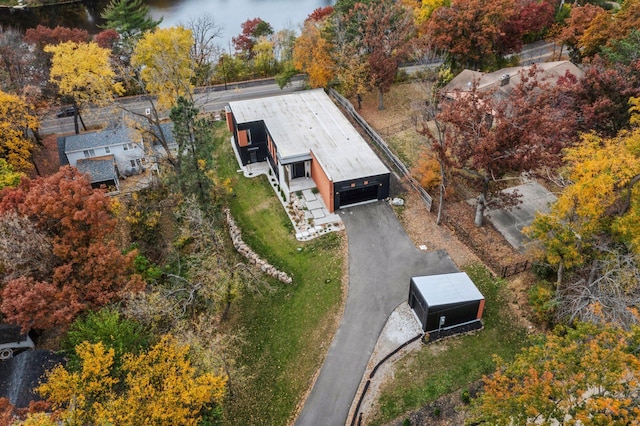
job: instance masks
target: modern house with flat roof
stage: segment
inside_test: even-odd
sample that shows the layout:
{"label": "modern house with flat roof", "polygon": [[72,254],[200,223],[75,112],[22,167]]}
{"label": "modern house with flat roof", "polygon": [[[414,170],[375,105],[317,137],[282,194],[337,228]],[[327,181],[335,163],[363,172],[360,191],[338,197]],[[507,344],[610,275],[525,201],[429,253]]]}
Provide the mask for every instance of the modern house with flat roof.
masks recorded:
{"label": "modern house with flat roof", "polygon": [[267,161],[288,199],[290,194],[304,187],[305,182],[316,188],[330,212],[348,205],[387,198],[389,194],[390,172],[362,137],[322,89],[317,89],[278,96],[241,101],[231,102],[226,112],[229,129],[232,133],[236,151],[243,166],[253,163]]}

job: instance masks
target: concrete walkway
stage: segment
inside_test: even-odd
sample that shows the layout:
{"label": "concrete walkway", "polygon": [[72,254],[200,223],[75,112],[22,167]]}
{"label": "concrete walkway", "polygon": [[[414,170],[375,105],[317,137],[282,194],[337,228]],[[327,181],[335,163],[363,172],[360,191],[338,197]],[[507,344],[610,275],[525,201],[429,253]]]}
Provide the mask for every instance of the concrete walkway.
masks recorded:
{"label": "concrete walkway", "polygon": [[295,424],[299,426],[332,426],[343,425],[349,421],[347,417],[368,362],[381,332],[387,320],[396,307],[407,298],[410,276],[457,272],[456,266],[444,251],[423,253],[415,247],[396,218],[390,206],[382,201],[339,210],[348,236],[349,264],[349,276],[348,295],[344,314],[339,328],[332,342],[326,359],[315,384]]}

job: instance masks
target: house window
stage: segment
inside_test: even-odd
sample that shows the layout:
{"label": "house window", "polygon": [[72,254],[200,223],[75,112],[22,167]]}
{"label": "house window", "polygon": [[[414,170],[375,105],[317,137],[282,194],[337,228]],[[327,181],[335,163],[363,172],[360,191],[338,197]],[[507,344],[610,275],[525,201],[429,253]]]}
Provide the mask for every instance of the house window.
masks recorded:
{"label": "house window", "polygon": [[144,157],[139,160],[140,161],[142,165],[146,165],[146,157],[145,159]]}
{"label": "house window", "polygon": [[110,147],[105,147],[105,153],[109,154],[110,153],[111,153]]}
{"label": "house window", "polygon": [[136,165],[136,164],[135,160],[130,160],[131,167],[135,167]]}
{"label": "house window", "polygon": [[133,144],[131,143],[127,143],[123,144],[123,150],[125,151],[134,149],[133,148]]}
{"label": "house window", "polygon": [[252,144],[251,129],[247,129],[247,133],[248,145],[251,145]]}
{"label": "house window", "polygon": [[89,150],[84,150],[83,153],[85,158],[90,158],[95,156],[95,152],[94,149],[87,149]]}

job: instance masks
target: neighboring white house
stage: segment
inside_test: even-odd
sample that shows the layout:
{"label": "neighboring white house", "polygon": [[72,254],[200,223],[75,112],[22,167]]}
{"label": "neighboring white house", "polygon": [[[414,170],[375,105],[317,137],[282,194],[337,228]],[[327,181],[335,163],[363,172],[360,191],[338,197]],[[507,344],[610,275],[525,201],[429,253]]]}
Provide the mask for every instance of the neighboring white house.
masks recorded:
{"label": "neighboring white house", "polygon": [[[119,191],[119,177],[125,177],[142,173],[148,168],[153,167],[156,160],[158,150],[151,144],[146,146],[141,132],[126,126],[122,125],[117,127],[58,138],[58,145],[60,165],[70,165],[77,168],[82,172],[90,175],[92,184],[95,188],[105,184],[111,193]],[[173,143],[172,133],[173,123],[162,123],[164,136]]]}

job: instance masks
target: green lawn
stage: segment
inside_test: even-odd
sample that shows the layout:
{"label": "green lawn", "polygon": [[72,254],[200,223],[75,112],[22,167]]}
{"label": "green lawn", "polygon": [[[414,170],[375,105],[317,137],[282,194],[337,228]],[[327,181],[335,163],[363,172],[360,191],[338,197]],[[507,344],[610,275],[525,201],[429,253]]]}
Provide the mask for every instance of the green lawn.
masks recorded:
{"label": "green lawn", "polygon": [[225,406],[225,424],[284,425],[291,418],[297,405],[321,363],[336,326],[335,318],[339,309],[342,295],[341,280],[343,275],[342,234],[332,233],[305,243],[296,241],[292,225],[265,176],[248,179],[237,173],[238,166],[227,138],[218,159],[218,174],[231,179],[234,196],[231,198],[230,207],[247,243],[264,258],[293,277],[293,285],[272,282],[275,291],[263,295],[247,294],[235,304],[230,322],[234,330],[240,330],[245,342],[238,360],[244,370],[242,383],[232,385],[233,395]]}
{"label": "green lawn", "polygon": [[455,337],[424,346],[418,351],[410,354],[400,361],[393,380],[383,386],[379,400],[379,408],[372,425],[382,424],[396,418],[406,412],[432,402],[441,396],[464,388],[469,384],[494,371],[493,355],[497,354],[505,360],[510,360],[523,347],[528,344],[525,330],[517,326],[508,309],[504,294],[507,290],[504,282],[491,276],[485,268],[477,265],[465,270],[486,298],[486,306],[483,318],[485,328],[475,334]]}

